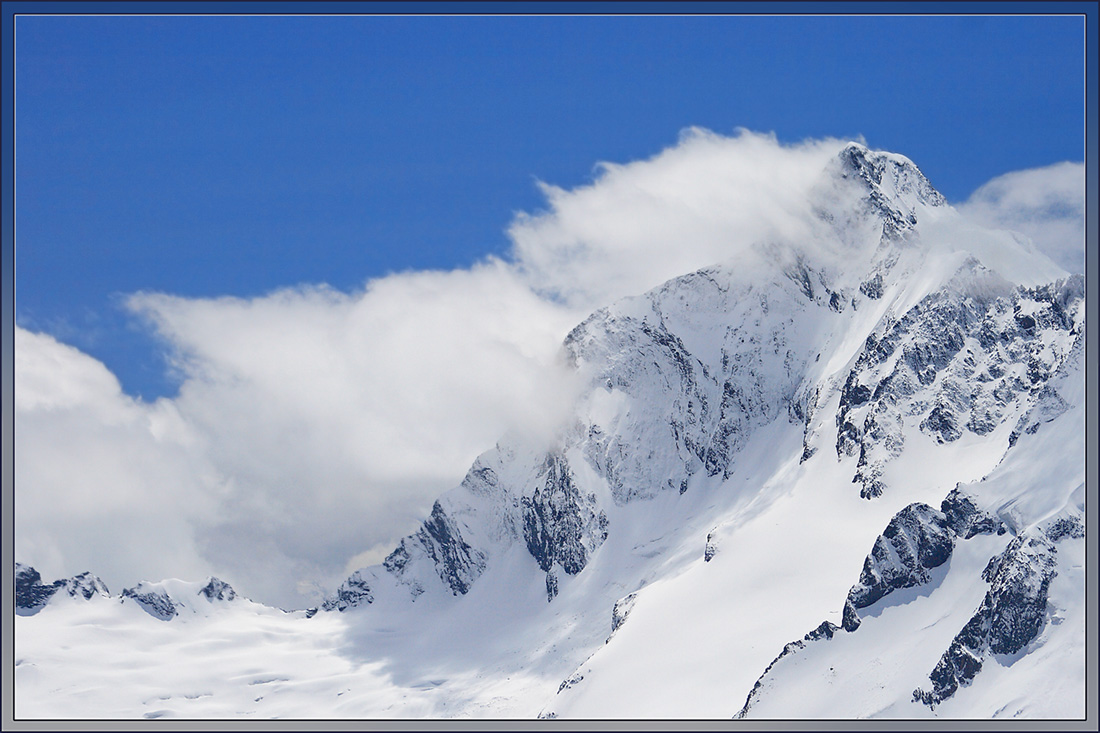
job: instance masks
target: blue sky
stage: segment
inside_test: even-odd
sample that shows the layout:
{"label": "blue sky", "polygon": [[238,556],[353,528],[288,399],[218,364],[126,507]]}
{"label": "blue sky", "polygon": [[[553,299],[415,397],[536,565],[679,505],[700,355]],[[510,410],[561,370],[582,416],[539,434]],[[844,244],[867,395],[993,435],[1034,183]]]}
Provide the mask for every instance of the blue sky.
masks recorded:
{"label": "blue sky", "polygon": [[681,129],[698,125],[726,135],[739,127],[776,134],[782,143],[827,136],[864,137],[870,146],[903,153],[915,161],[951,202],[964,201],[978,186],[1005,172],[1083,159],[1083,20],[1073,17],[23,17],[16,25],[17,323],[34,331],[45,331],[103,361],[130,393],[150,399],[176,390],[149,328],[122,307],[125,296],[143,289],[185,296],[257,296],[287,285],[323,282],[348,292],[387,272],[467,266],[489,254],[508,256],[507,228],[515,213],[544,207],[536,179],[568,188],[590,182],[597,161],[626,162],[652,156],[676,142]]}

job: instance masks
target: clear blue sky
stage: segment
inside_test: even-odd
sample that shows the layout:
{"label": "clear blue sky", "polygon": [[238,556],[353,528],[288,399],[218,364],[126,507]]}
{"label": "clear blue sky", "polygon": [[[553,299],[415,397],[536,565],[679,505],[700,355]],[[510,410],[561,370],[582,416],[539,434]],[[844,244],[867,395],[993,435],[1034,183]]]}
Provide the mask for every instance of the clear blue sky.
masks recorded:
{"label": "clear blue sky", "polygon": [[18,17],[16,25],[16,319],[20,326],[51,333],[106,362],[128,392],[149,398],[175,392],[153,341],[120,307],[121,296],[141,289],[191,296],[252,296],[295,283],[322,282],[350,291],[372,277],[396,270],[463,266],[509,247],[503,231],[516,211],[540,208],[535,178],[568,187],[589,181],[596,161],[624,162],[653,155],[676,141],[679,130],[692,124],[728,134],[738,127],[775,132],[783,142],[823,136],[864,136],[869,145],[906,154],[952,202],[1000,173],[1084,157],[1084,24],[1079,17]]}

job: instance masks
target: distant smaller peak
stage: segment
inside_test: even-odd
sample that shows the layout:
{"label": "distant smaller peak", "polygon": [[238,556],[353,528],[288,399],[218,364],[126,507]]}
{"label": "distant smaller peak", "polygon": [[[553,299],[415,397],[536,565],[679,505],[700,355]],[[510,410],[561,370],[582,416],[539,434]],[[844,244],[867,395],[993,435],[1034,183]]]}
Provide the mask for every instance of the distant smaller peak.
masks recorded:
{"label": "distant smaller peak", "polygon": [[16,582],[23,582],[36,583],[40,581],[41,577],[34,567],[23,563],[15,562],[15,568]]}
{"label": "distant smaller peak", "polygon": [[125,599],[132,599],[145,611],[156,618],[163,620],[169,620],[179,614],[178,607],[169,594],[163,587],[163,583],[157,584],[143,581],[137,585],[122,591],[121,596]]}
{"label": "distant smaller peak", "polygon": [[353,573],[340,585],[335,594],[325,599],[321,607],[325,611],[337,610],[342,611],[358,606],[372,604],[374,597],[371,589],[360,569]]}
{"label": "distant smaller peak", "polygon": [[105,583],[98,576],[88,572],[84,572],[65,580],[58,581],[59,587],[64,589],[71,596],[81,596],[86,599],[90,599],[94,596],[110,597],[110,593]]}
{"label": "distant smaller peak", "polygon": [[40,574],[31,566],[16,562],[15,583],[15,599],[17,612],[21,615],[31,615],[43,607],[57,590],[57,586],[42,584]]}
{"label": "distant smaller peak", "polygon": [[43,583],[39,572],[31,566],[16,562],[15,585],[17,611],[22,615],[31,615],[44,606],[60,591],[72,597],[81,597],[87,601],[96,596],[110,597],[109,591],[105,583],[97,576],[89,572],[84,572],[67,579],[56,580],[51,583]]}
{"label": "distant smaller peak", "polygon": [[199,590],[199,594],[212,601],[216,600],[221,601],[232,601],[237,598],[237,594],[230,584],[215,577],[211,576],[203,587]]}

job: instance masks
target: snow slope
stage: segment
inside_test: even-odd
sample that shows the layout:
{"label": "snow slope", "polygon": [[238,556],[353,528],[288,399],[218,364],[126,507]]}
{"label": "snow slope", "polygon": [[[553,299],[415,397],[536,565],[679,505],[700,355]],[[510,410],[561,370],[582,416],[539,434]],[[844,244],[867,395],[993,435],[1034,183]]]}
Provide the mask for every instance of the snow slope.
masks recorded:
{"label": "snow slope", "polygon": [[[119,595],[61,596],[29,582],[17,629],[17,714],[21,717],[572,717],[576,718],[1077,717],[1083,715],[1084,553],[1083,363],[1084,286],[1009,233],[977,231],[962,223],[910,160],[850,143],[828,164],[805,212],[811,241],[760,241],[749,256],[689,274],[594,313],[569,334],[562,349],[583,385],[570,422],[551,440],[512,434],[478,458],[458,487],[439,498],[427,520],[379,565],[358,570],[318,609],[289,613],[253,604],[217,584],[144,583]],[[111,659],[108,677],[92,672]]]}

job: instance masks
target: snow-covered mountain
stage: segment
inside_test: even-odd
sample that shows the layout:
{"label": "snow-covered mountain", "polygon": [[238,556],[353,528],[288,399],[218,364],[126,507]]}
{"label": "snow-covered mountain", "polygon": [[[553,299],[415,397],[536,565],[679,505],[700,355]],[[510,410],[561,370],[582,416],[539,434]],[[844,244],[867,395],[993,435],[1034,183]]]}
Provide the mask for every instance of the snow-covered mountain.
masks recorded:
{"label": "snow-covered mountain", "polygon": [[[220,581],[143,583],[112,599],[100,581],[84,576],[46,586],[31,568],[17,568],[17,628],[17,714],[33,717],[243,716],[354,717],[450,716],[623,718],[1080,717],[1084,715],[1084,286],[1010,233],[967,226],[910,160],[852,143],[829,163],[808,207],[810,239],[758,241],[749,255],[689,274],[595,312],[567,336],[562,353],[582,384],[570,421],[551,439],[511,434],[477,459],[459,486],[440,497],[418,531],[402,540],[382,564],[357,570],[317,609],[289,614],[246,602]],[[135,684],[113,684],[110,694],[89,694],[91,658],[79,648],[82,633],[123,645],[153,636],[180,656],[127,658]],[[214,628],[237,654],[206,668],[195,633]],[[100,599],[95,606],[55,602],[61,590]],[[169,662],[178,668],[158,686],[147,679]],[[287,666],[309,651],[309,665]]]}
{"label": "snow-covered mountain", "polygon": [[40,574],[32,567],[17,563],[15,578],[15,602],[17,614],[21,616],[31,616],[41,612],[57,595],[90,600],[95,597],[114,600],[122,604],[133,604],[153,617],[162,620],[197,614],[208,615],[220,605],[235,602],[254,606],[259,605],[238,596],[235,590],[226,582],[211,576],[201,583],[170,579],[154,583],[144,581],[133,587],[125,589],[116,597],[112,595],[103,581],[88,571],[72,578],[58,580],[48,584],[42,582]]}
{"label": "snow-covered mountain", "polygon": [[58,580],[48,584],[42,583],[40,574],[32,567],[17,563],[15,570],[15,604],[17,614],[24,616],[33,615],[41,610],[58,593],[72,597],[81,597],[87,600],[95,596],[110,596],[106,586],[98,577],[86,572],[71,578]]}

